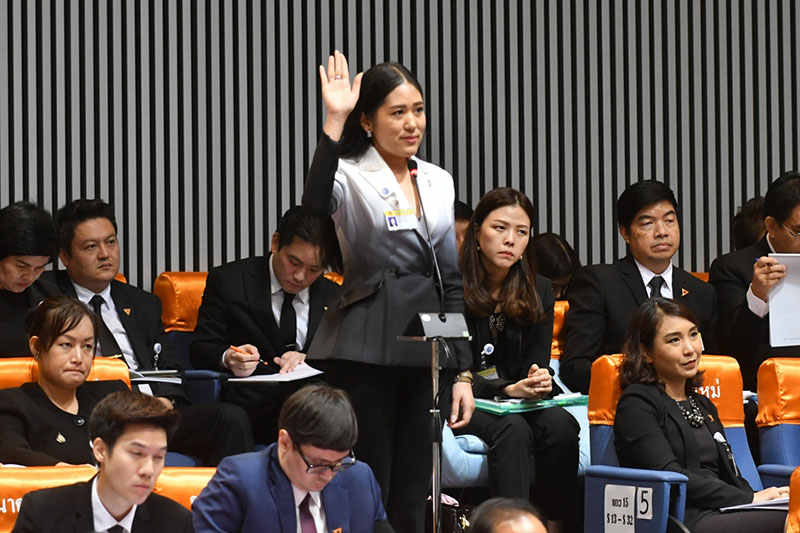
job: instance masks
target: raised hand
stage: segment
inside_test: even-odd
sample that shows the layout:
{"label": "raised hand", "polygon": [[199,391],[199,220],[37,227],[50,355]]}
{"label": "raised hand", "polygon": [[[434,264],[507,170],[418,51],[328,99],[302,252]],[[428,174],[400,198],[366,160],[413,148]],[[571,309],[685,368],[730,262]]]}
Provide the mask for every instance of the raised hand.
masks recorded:
{"label": "raised hand", "polygon": [[334,141],[339,141],[346,119],[357,103],[360,91],[362,73],[357,74],[351,86],[349,70],[346,57],[337,50],[329,57],[327,71],[321,64],[319,68],[322,95],[327,111],[327,116],[324,128],[324,132]]}

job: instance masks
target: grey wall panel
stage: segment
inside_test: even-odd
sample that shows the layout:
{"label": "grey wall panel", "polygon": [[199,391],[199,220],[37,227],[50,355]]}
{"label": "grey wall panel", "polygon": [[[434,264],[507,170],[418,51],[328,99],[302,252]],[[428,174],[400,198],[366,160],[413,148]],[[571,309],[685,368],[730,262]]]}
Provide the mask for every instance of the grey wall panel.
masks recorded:
{"label": "grey wall panel", "polygon": [[5,0],[0,7],[0,206],[24,197],[52,209],[75,197],[103,196],[116,207],[123,250],[123,269],[131,282],[147,288],[162,270],[204,270],[228,260],[264,252],[280,213],[301,198],[303,178],[325,119],[316,68],[335,47],[349,55],[353,74],[383,60],[399,60],[417,74],[427,96],[428,130],[421,154],[453,173],[460,198],[474,205],[487,190],[503,184],[519,188],[531,197],[537,209],[536,231],[557,231],[573,242],[584,263],[612,261],[626,251],[614,224],[615,196],[632,181],[652,177],[668,182],[682,203],[683,246],[676,262],[691,270],[705,270],[715,257],[730,250],[729,223],[739,204],[764,189],[782,171],[799,166],[798,31],[800,16],[795,1],[593,0],[274,0]]}

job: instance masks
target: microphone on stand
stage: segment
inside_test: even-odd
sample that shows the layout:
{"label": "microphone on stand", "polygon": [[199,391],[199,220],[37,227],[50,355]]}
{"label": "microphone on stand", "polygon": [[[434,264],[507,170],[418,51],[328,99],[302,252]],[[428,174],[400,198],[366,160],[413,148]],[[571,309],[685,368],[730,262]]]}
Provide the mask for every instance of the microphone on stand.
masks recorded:
{"label": "microphone on stand", "polygon": [[417,181],[418,166],[415,160],[409,158],[407,164],[410,176],[416,190],[420,206],[420,213],[426,230],[427,240],[433,259],[434,268],[439,289],[440,310],[438,315],[441,322],[446,322],[444,291],[443,282],[437,258],[433,244],[430,230],[428,225],[422,200]]}

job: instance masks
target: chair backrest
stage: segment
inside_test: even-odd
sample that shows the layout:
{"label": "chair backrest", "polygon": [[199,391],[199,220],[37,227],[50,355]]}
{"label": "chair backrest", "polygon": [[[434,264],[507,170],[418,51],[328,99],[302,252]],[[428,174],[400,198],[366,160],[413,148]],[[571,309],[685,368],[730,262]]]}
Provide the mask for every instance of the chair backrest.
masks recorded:
{"label": "chair backrest", "polygon": [[800,358],[770,358],[763,362],[758,371],[758,415],[756,420],[760,436],[762,462],[794,466],[800,464]]}
{"label": "chair backrest", "polygon": [[154,492],[169,498],[179,503],[190,510],[193,502],[214,475],[216,468],[210,467],[165,467],[158,479],[154,488]]}
{"label": "chair backrest", "polygon": [[[91,479],[98,472],[94,467],[85,465],[74,466],[54,467],[0,468],[0,533],[10,532],[15,524],[23,496],[29,492],[41,489],[77,483]],[[213,476],[217,469],[206,467],[165,467],[154,486],[154,492],[174,500],[190,510],[192,503]]]}
{"label": "chair backrest", "polygon": [[566,314],[569,308],[569,304],[567,300],[556,300],[554,307],[554,314],[553,335],[551,349],[551,359],[559,359],[564,346],[563,331],[564,322]]}
{"label": "chair backrest", "polygon": [[707,282],[709,281],[709,272],[691,272],[692,275],[702,281]]}
{"label": "chair backrest", "polygon": [[127,279],[125,275],[120,272],[119,272],[115,275],[114,279],[123,283],[127,283]]}
{"label": "chair backrest", "polygon": [[[0,388],[18,387],[27,382],[34,382],[38,380],[38,365],[32,357],[21,357],[17,358],[6,358],[0,359]],[[87,381],[123,380],[130,388],[130,380],[128,368],[124,361],[115,358],[95,357],[91,371],[88,376]]]}
{"label": "chair backrest", "polygon": [[800,466],[793,471],[790,480],[790,489],[789,510],[786,525],[786,533],[800,533]]}
{"label": "chair backrest", "polygon": [[23,496],[29,492],[45,488],[71,484],[91,479],[98,472],[94,467],[86,465],[78,466],[50,467],[28,467],[24,468],[6,467],[0,468],[0,532],[10,532],[15,524]]}
{"label": "chair backrest", "polygon": [[208,273],[204,272],[190,272],[163,272],[156,279],[153,286],[153,292],[162,302],[162,321],[166,332],[177,331],[193,331],[195,328]]}
{"label": "chair backrest", "polygon": [[[725,429],[726,435],[742,474],[755,490],[760,490],[761,481],[748,446],[744,429],[743,390],[741,375],[737,361],[733,357],[703,354],[700,361],[700,370],[704,371],[704,385],[698,388],[697,392],[705,395],[713,402],[718,411],[719,418]],[[619,382],[619,366],[622,359],[621,354],[599,357],[593,364],[590,385],[588,407],[592,464],[618,465],[614,444],[613,429],[617,403],[621,392]]]}

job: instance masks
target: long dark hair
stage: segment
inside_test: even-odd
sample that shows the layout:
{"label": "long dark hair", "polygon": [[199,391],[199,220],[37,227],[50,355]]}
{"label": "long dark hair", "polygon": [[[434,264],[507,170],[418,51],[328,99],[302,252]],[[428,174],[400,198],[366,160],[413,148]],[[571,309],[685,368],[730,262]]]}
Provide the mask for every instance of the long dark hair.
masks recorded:
{"label": "long dark hair", "polygon": [[[661,298],[655,298],[644,301],[634,313],[629,323],[627,340],[623,347],[624,356],[620,368],[620,383],[622,389],[631,384],[655,384],[663,391],[665,386],[658,376],[654,365],[645,359],[645,354],[652,351],[658,330],[665,317],[677,317],[685,319],[697,326],[698,322],[694,314],[685,306],[672,300]],[[703,384],[703,372],[698,371],[694,377],[686,381],[685,390],[688,395],[697,387]]]}
{"label": "long dark hair", "polygon": [[[465,235],[460,257],[459,264],[462,275],[466,308],[469,313],[476,316],[487,316],[493,312],[496,304],[487,287],[487,271],[477,247],[477,233],[487,216],[496,209],[508,206],[520,206],[528,216],[532,226],[534,219],[534,209],[529,199],[521,192],[509,187],[503,187],[489,191],[478,203],[470,220],[470,226]],[[536,288],[536,265],[531,238],[520,260],[511,266],[501,289],[499,302],[505,315],[516,320],[522,324],[529,324],[542,320],[543,316],[542,307]]]}
{"label": "long dark hair", "polygon": [[416,78],[407,68],[400,64],[391,62],[386,62],[374,66],[365,72],[362,78],[359,99],[347,119],[344,127],[339,154],[341,158],[357,158],[364,154],[371,145],[371,141],[361,125],[361,118],[364,114],[368,119],[372,119],[376,111],[383,103],[388,95],[397,87],[405,83],[410,83],[423,95],[422,89]]}

